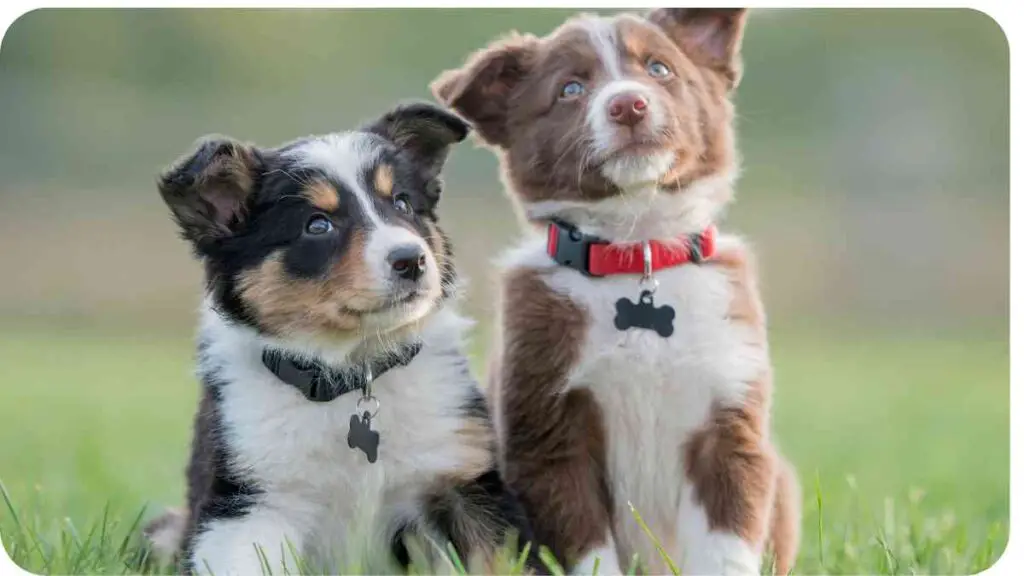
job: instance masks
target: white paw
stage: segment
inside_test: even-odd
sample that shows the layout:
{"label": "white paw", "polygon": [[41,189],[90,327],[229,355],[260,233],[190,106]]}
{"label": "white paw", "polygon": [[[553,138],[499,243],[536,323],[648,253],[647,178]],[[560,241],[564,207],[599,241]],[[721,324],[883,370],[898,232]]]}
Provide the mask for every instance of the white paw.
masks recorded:
{"label": "white paw", "polygon": [[701,548],[691,547],[683,564],[682,572],[688,576],[757,576],[760,572],[760,555],[756,553],[738,537],[731,535],[714,534],[707,540]]}
{"label": "white paw", "polygon": [[580,575],[586,574],[588,575],[595,574],[595,563],[596,565],[596,573],[602,575],[614,575],[621,574],[622,572],[614,546],[610,545],[606,545],[591,551],[584,556],[576,565],[570,573]]}

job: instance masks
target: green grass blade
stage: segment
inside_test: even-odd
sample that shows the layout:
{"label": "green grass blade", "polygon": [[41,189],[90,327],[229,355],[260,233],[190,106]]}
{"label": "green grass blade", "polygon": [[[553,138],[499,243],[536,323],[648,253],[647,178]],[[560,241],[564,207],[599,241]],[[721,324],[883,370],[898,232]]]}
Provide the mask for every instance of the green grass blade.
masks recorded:
{"label": "green grass blade", "polygon": [[639,569],[639,562],[640,564],[639,554],[634,553],[631,558],[629,566],[626,573],[627,576],[632,576],[636,575]]}
{"label": "green grass blade", "polygon": [[816,470],[815,475],[815,488],[817,515],[818,556],[819,566],[822,572],[826,572],[824,557],[824,543],[823,539],[824,533],[823,508],[823,502],[820,479],[820,471]]}
{"label": "green grass blade", "polygon": [[532,542],[527,542],[524,546],[519,555],[516,562],[514,574],[524,574],[526,570],[526,565],[532,546]]}
{"label": "green grass blade", "polygon": [[118,556],[124,556],[125,553],[133,538],[136,534],[146,510],[146,508],[142,507],[134,519],[127,531],[118,549]]}
{"label": "green grass blade", "polygon": [[[17,533],[18,542],[21,548],[25,550],[27,555],[29,547],[26,541],[27,537],[25,527],[22,523],[17,511],[4,484],[0,480],[0,495],[2,495],[5,505],[10,514],[15,526]],[[12,559],[17,559],[16,554],[12,552]],[[38,543],[36,547],[38,550]]]}
{"label": "green grass blade", "polygon": [[626,502],[633,516],[647,536],[654,544],[659,554],[662,558],[666,565],[674,576],[680,576],[681,571],[672,560],[659,540],[655,536],[631,502]]}
{"label": "green grass blade", "polygon": [[468,574],[460,556],[452,543],[448,541],[446,548],[449,556],[458,574],[464,576]]}
{"label": "green grass blade", "polygon": [[539,556],[542,563],[546,566],[553,576],[565,576],[565,572],[563,567],[559,563],[550,549],[545,546],[541,546],[539,549]]}

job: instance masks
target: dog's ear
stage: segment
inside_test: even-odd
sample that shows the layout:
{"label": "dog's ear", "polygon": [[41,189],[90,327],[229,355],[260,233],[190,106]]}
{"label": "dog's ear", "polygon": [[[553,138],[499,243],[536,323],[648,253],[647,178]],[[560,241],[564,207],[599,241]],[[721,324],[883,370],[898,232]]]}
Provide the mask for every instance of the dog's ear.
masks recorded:
{"label": "dog's ear", "polygon": [[453,109],[471,122],[486,143],[501,146],[508,144],[507,117],[511,92],[530,70],[538,48],[539,41],[535,36],[513,33],[470,56],[462,68],[446,71],[432,82],[431,91],[438,100]]}
{"label": "dog's ear", "polygon": [[465,121],[450,112],[431,104],[417,102],[400,105],[373,122],[364,129],[387,139],[409,155],[423,169],[426,176],[431,179],[436,178],[440,173],[447,159],[451,146],[464,140],[468,134],[470,127]]}
{"label": "dog's ear", "polygon": [[718,73],[726,82],[727,88],[731,90],[738,86],[742,73],[742,63],[740,57],[740,47],[748,11],[744,8],[663,8],[654,10],[647,15],[647,19],[659,27],[696,63],[711,69]]}
{"label": "dog's ear", "polygon": [[253,146],[218,136],[209,136],[199,141],[193,152],[184,156],[158,178],[158,189],[180,227],[183,237],[198,245],[208,241],[226,237],[235,233],[246,215],[246,206],[263,161],[262,154]]}

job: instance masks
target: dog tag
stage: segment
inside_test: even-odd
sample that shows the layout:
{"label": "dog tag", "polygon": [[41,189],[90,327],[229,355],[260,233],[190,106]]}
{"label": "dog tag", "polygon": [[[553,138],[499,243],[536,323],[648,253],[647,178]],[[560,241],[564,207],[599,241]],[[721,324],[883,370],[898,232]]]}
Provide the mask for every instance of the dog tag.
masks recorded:
{"label": "dog tag", "polygon": [[365,454],[369,463],[373,463],[377,461],[379,440],[380,437],[378,432],[372,430],[370,426],[371,420],[370,412],[365,411],[361,418],[353,413],[350,419],[350,429],[348,435],[348,444],[351,449],[359,449]]}
{"label": "dog tag", "polygon": [[623,331],[633,328],[647,329],[654,331],[659,335],[666,338],[672,335],[674,328],[673,324],[675,316],[675,310],[670,306],[655,307],[653,303],[653,292],[649,290],[643,290],[640,295],[638,303],[634,303],[627,298],[622,298],[615,303],[617,312],[614,322],[617,329]]}

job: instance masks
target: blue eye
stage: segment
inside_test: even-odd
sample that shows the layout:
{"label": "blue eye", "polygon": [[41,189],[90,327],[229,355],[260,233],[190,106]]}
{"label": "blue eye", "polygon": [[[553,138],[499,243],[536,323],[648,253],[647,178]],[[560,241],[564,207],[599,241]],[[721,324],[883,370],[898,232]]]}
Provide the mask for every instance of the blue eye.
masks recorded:
{"label": "blue eye", "polygon": [[394,198],[393,204],[396,210],[404,214],[408,215],[413,213],[412,207],[405,195],[399,195]]}
{"label": "blue eye", "polygon": [[314,215],[308,222],[306,226],[306,232],[311,235],[322,235],[328,233],[333,230],[333,225],[329,219],[322,215]]}
{"label": "blue eye", "polygon": [[585,88],[581,82],[573,80],[567,83],[563,87],[561,93],[561,98],[574,98],[580,96],[585,93]]}
{"label": "blue eye", "polygon": [[663,78],[667,77],[672,73],[668,66],[661,62],[656,60],[652,60],[647,65],[646,69],[649,75],[655,78]]}

